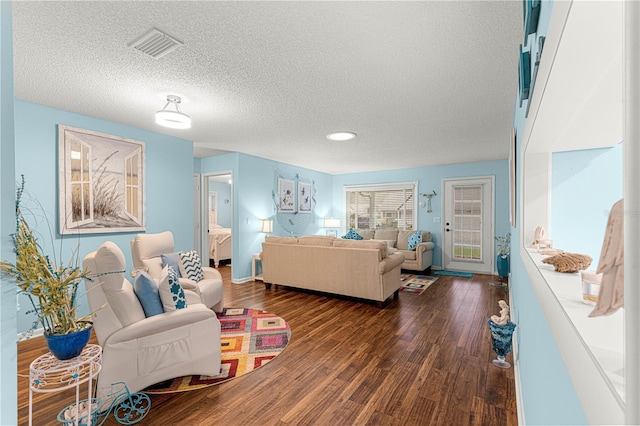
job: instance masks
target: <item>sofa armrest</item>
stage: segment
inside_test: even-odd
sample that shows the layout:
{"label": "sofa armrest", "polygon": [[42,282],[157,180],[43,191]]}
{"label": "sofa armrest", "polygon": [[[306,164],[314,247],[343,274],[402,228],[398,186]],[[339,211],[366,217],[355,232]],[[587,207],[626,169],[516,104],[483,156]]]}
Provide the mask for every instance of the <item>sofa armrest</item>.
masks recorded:
{"label": "sofa armrest", "polygon": [[417,254],[419,255],[424,252],[429,250],[433,250],[435,246],[436,245],[432,242],[421,242],[423,243],[419,243],[416,247]]}
{"label": "sofa armrest", "polygon": [[392,270],[400,265],[404,262],[404,254],[399,251],[389,255],[385,258],[380,261],[379,266],[379,273],[382,275]]}
{"label": "sofa armrest", "polygon": [[215,312],[200,303],[198,304],[190,305],[186,308],[164,313],[149,317],[118,330],[108,337],[106,344],[115,344],[163,333],[176,328],[212,318],[216,318]]}

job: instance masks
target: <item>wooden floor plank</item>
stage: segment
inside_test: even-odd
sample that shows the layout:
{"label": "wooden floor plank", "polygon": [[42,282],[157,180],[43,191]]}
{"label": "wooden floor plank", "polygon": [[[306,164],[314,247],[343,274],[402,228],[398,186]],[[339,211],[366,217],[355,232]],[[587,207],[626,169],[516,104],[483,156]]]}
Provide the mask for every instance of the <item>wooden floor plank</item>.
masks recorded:
{"label": "wooden floor plank", "polygon": [[[505,290],[487,285],[495,277],[475,274],[472,278],[442,276],[421,295],[400,293],[398,301],[390,300],[382,310],[371,303],[294,290],[278,286],[266,289],[260,281],[234,285],[230,281],[230,266],[224,266],[219,269],[223,275],[225,289],[224,306],[267,310],[286,319],[292,330],[291,340],[284,352],[267,365],[243,377],[198,391],[152,396],[152,409],[140,425],[215,424],[238,425],[430,425],[453,424],[516,425],[517,421],[513,369],[502,370],[490,363],[496,357],[491,348],[490,335],[486,321],[489,316],[499,312],[497,300],[508,298]],[[43,339],[36,338],[18,345],[18,385],[19,425],[27,424],[29,362],[47,351]],[[34,425],[59,425],[55,418],[58,411],[75,399],[72,390],[57,394],[37,394],[34,406]],[[118,425],[111,416],[105,425]]]}

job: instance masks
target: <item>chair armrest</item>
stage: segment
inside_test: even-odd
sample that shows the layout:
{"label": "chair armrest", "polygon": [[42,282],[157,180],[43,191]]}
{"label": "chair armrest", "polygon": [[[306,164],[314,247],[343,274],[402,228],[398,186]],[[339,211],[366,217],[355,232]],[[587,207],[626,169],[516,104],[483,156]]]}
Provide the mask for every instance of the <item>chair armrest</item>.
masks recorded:
{"label": "chair armrest", "polygon": [[205,279],[218,279],[222,280],[222,277],[219,271],[214,268],[208,267],[202,267],[203,273]]}
{"label": "chair armrest", "polygon": [[214,312],[202,304],[190,305],[186,308],[164,313],[149,317],[123,328],[115,332],[107,338],[105,344],[114,344],[133,340],[158,334],[183,326],[188,325],[211,318],[217,318]]}
{"label": "chair armrest", "polygon": [[202,303],[202,297],[200,287],[196,283],[196,282],[190,279],[181,277],[178,280],[180,284],[183,288],[187,302],[187,306],[190,306],[194,304]]}

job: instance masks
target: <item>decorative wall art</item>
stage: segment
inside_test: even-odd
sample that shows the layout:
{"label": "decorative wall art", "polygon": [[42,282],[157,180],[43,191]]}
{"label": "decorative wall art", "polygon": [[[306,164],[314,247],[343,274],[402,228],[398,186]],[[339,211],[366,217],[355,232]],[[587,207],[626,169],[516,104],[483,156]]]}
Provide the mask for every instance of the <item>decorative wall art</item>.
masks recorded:
{"label": "decorative wall art", "polygon": [[[297,173],[293,179],[289,179],[282,175],[275,168],[274,179],[274,188],[272,192],[272,198],[274,203],[275,217],[275,221],[279,227],[287,232],[292,236],[303,234],[308,226],[314,222],[315,218],[312,213],[316,203],[314,188],[314,182],[305,182],[301,181]],[[274,232],[278,232],[276,228]]]}
{"label": "decorative wall art", "polygon": [[287,212],[292,213],[296,211],[295,208],[296,207],[295,200],[295,181],[290,179],[278,178],[278,212]]}
{"label": "decorative wall art", "polygon": [[145,231],[145,143],[141,142],[68,126],[58,125],[59,159],[59,225],[61,234],[106,233],[140,231]]}
{"label": "decorative wall art", "polygon": [[528,39],[529,35],[533,34],[537,32],[538,25],[541,6],[541,0],[523,0],[523,7],[524,29],[524,42],[526,46]]}
{"label": "decorative wall art", "polygon": [[512,227],[516,227],[516,197],[517,197],[516,180],[516,128],[512,128],[511,133],[511,139],[509,159],[509,183],[510,215],[510,222]]}
{"label": "decorative wall art", "polygon": [[297,193],[297,197],[298,213],[311,213],[312,209],[312,196],[311,192],[312,190],[312,185],[309,183],[298,182],[297,185],[298,189]]}
{"label": "decorative wall art", "polygon": [[[538,39],[537,51],[535,58],[534,65],[530,82],[529,99],[532,97],[534,90],[539,67],[542,53],[544,45],[545,37],[541,35]],[[526,110],[525,117],[528,117],[528,114],[531,103],[531,101],[528,101]]]}
{"label": "decorative wall art", "polygon": [[519,83],[520,103],[520,107],[522,107],[524,100],[529,100],[529,92],[531,79],[530,64],[530,52],[524,51],[522,45],[520,45],[519,68]]}

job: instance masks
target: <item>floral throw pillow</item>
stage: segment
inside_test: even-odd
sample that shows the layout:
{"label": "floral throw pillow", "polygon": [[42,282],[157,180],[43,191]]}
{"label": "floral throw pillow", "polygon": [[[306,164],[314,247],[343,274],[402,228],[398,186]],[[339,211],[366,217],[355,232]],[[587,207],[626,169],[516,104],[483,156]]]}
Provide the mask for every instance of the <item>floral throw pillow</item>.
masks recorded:
{"label": "floral throw pillow", "polygon": [[363,240],[363,237],[359,234],[352,228],[350,228],[348,232],[343,236],[341,238],[345,239],[356,240]]}
{"label": "floral throw pillow", "polygon": [[415,250],[418,244],[422,243],[422,233],[421,231],[417,231],[411,235],[408,239],[408,250]]}
{"label": "floral throw pillow", "polygon": [[167,312],[187,308],[187,303],[184,291],[179,281],[176,273],[172,266],[165,266],[160,274],[159,287],[160,298],[161,298],[164,311]]}

